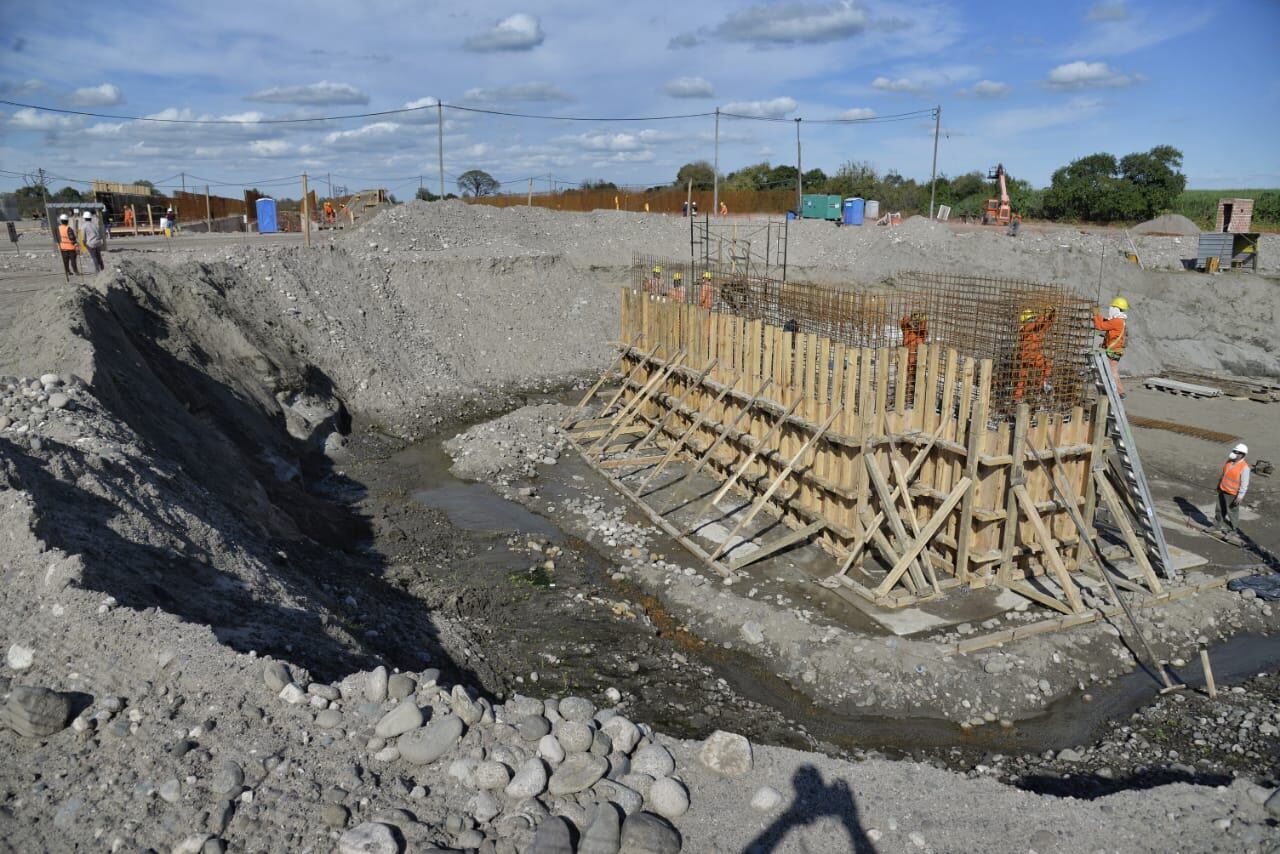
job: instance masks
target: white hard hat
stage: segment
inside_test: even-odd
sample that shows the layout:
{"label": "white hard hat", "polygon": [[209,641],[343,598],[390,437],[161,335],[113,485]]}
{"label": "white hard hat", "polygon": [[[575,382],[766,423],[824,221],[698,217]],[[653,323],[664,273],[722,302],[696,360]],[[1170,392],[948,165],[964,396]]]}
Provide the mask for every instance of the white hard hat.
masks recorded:
{"label": "white hard hat", "polygon": [[1244,456],[1248,454],[1248,448],[1246,444],[1242,443],[1239,443],[1232,449],[1234,453]]}
{"label": "white hard hat", "polygon": [[64,213],[59,216],[59,221],[66,222],[69,220],[68,215]]}
{"label": "white hard hat", "polygon": [[93,216],[91,212],[86,210],[83,214],[83,218],[86,220],[91,220]]}

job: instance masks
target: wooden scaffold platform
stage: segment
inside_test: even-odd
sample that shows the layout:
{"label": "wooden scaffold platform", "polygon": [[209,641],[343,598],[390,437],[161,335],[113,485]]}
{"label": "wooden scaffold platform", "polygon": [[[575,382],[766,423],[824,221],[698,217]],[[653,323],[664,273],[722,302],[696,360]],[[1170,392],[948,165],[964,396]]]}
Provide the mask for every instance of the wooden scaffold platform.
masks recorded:
{"label": "wooden scaffold platform", "polygon": [[[564,424],[585,460],[669,534],[722,576],[805,541],[816,542],[834,561],[819,583],[840,593],[890,610],[938,599],[954,589],[999,585],[1079,623],[1099,612],[1086,606],[1080,589],[1100,590],[1102,580],[1155,602],[1170,597],[1171,569],[1153,557],[1137,525],[1128,487],[1107,464],[1108,400],[1095,386],[1091,361],[1091,305],[1054,286],[995,279],[903,272],[894,287],[864,292],[778,282],[637,258],[633,283],[622,289],[620,353]],[[703,522],[683,526],[644,499],[662,484],[701,474],[719,483],[699,509],[730,531],[716,542],[698,540]],[[1094,518],[1099,506],[1105,508],[1137,565],[1130,577],[1096,561]],[[786,535],[742,546],[761,512],[785,524]],[[746,510],[725,514],[717,505],[732,491],[750,503]],[[616,390],[601,392],[616,370],[622,377]]]}

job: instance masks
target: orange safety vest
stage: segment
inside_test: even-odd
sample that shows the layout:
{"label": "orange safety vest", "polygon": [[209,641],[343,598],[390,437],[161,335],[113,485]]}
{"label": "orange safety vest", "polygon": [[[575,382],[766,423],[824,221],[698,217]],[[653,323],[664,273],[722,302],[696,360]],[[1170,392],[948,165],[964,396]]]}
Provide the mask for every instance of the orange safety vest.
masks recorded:
{"label": "orange safety vest", "polygon": [[73,230],[67,224],[60,224],[58,228],[59,240],[59,249],[65,251],[75,251],[77,247]]}
{"label": "orange safety vest", "polygon": [[1102,348],[1109,358],[1117,360],[1123,355],[1126,342],[1127,322],[1125,318],[1116,318],[1103,320],[1095,314],[1095,329],[1104,332],[1104,339]]}
{"label": "orange safety vest", "polygon": [[1234,462],[1229,460],[1224,463],[1222,475],[1219,486],[1219,490],[1230,495],[1239,495],[1243,473],[1249,468],[1246,459],[1242,458]]}

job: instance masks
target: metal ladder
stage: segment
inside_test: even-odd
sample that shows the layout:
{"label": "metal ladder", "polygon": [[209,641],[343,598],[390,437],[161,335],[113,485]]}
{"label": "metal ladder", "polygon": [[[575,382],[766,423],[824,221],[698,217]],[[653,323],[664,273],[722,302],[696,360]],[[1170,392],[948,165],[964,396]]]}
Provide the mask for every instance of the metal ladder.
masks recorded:
{"label": "metal ladder", "polygon": [[1164,535],[1156,514],[1155,506],[1123,403],[1111,372],[1106,354],[1098,350],[1093,356],[1096,378],[1099,388],[1105,392],[1109,402],[1107,432],[1115,448],[1114,463],[1124,481],[1126,493],[1136,511],[1136,522],[1146,544],[1148,557],[1156,571],[1164,578],[1173,578],[1173,572]]}

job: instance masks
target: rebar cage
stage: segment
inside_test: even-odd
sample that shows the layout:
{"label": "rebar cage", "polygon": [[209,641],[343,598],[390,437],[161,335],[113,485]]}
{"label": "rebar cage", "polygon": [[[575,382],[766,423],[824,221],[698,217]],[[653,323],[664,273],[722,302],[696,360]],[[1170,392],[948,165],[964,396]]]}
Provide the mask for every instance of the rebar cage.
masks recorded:
{"label": "rebar cage", "polygon": [[846,345],[879,349],[926,343],[954,349],[962,355],[993,362],[991,419],[1010,420],[1019,403],[1028,403],[1034,411],[1064,413],[1093,399],[1097,392],[1090,378],[1089,357],[1093,339],[1092,306],[1062,286],[1003,278],[908,271],[896,273],[891,286],[854,290],[749,276],[704,259],[688,262],[636,255],[633,266],[631,288],[800,333],[812,333]]}

